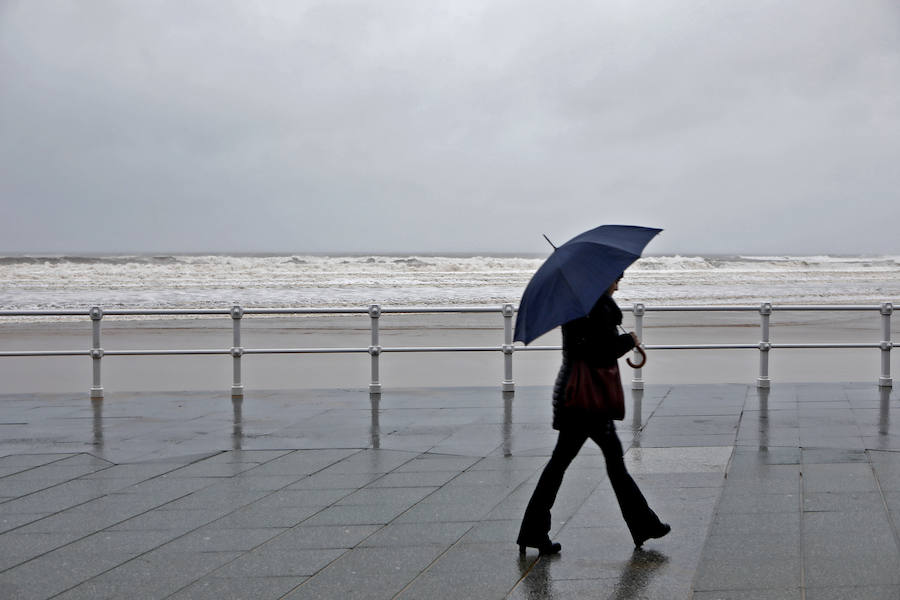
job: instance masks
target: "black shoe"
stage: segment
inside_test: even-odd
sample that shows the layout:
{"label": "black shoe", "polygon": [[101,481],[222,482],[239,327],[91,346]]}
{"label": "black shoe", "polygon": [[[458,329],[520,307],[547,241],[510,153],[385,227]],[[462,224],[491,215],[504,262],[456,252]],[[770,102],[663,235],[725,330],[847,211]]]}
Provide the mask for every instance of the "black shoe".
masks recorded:
{"label": "black shoe", "polygon": [[519,551],[520,555],[525,555],[527,546],[536,548],[541,556],[558,554],[561,550],[561,543],[554,543],[549,540],[538,545],[526,544],[519,544]]}
{"label": "black shoe", "polygon": [[670,524],[664,523],[659,523],[656,527],[634,538],[635,547],[640,548],[647,539],[656,538],[660,538],[668,534],[671,530]]}

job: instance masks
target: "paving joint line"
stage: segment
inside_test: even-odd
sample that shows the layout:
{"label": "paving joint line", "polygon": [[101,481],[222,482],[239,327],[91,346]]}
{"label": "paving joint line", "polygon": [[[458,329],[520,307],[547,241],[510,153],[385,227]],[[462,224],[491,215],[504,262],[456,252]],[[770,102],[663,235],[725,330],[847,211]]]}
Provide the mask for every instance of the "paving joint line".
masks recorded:
{"label": "paving joint line", "polygon": [[[402,516],[423,502],[444,487],[436,485],[436,489],[431,492],[410,506],[402,512],[386,523],[382,524],[373,523],[372,525],[380,525],[377,529],[358,542],[353,548],[349,548],[305,580],[284,594],[279,598],[286,598],[291,594],[305,585],[317,575],[322,572],[355,549],[359,548],[362,543],[386,528]],[[395,598],[404,592],[419,577],[426,572],[451,549],[457,545],[465,535],[476,526],[472,525],[454,542],[439,555],[391,598]],[[383,474],[360,488],[355,489],[343,497],[344,498],[363,489],[391,474],[401,467],[413,461],[426,454],[439,455],[428,450],[417,454],[407,461],[399,465],[392,470]],[[488,457],[481,457],[477,461],[443,484],[446,485]],[[304,521],[310,519],[336,504],[336,502],[308,517]],[[446,454],[443,456],[466,456],[464,455]],[[435,487],[435,486],[413,486],[417,487]],[[293,527],[301,527],[300,523]]]}
{"label": "paving joint line", "polygon": [[[54,595],[54,597],[67,592],[75,588],[107,573],[117,568],[132,562],[158,549],[167,544],[185,537],[205,527],[210,525],[216,521],[223,519],[235,512],[255,502],[272,495],[277,492],[282,490],[293,483],[289,483],[282,487],[272,491],[268,494],[246,504],[242,505],[210,522],[196,527],[183,533],[182,534],[155,547],[138,554],[127,560],[87,579],[79,582],[73,586]],[[15,568],[42,557],[55,551],[66,547],[78,542],[91,536],[99,534],[108,530],[129,520],[146,514],[169,504],[176,502],[193,494],[213,486],[222,481],[212,481],[209,485],[187,493],[183,495],[163,503],[158,506],[148,509],[144,512],[133,515],[123,520],[96,531],[91,532],[82,537],[40,554],[7,569],[2,572]],[[132,485],[137,485],[151,481],[172,472],[198,463],[213,457],[221,455],[230,452],[234,450],[223,450],[212,454],[204,458],[199,459],[147,479],[138,482]],[[20,526],[23,527],[61,513],[69,509],[62,510],[27,524]],[[237,557],[226,563],[210,571],[202,576],[202,578],[236,560],[241,557]],[[288,453],[271,459],[262,463],[253,468],[259,467],[283,457],[293,452]],[[208,478],[216,480],[233,480],[235,476],[220,478]],[[98,498],[94,498],[78,505],[85,504]],[[100,496],[100,498],[109,496],[111,494],[105,494],[104,496]],[[192,585],[196,580],[187,585]],[[337,464],[340,460],[331,464]],[[117,463],[112,466],[119,466]],[[129,463],[119,463],[122,464],[131,464]],[[253,470],[248,468],[248,471]],[[247,452],[253,452],[252,450]],[[354,456],[355,454],[350,455]]]}

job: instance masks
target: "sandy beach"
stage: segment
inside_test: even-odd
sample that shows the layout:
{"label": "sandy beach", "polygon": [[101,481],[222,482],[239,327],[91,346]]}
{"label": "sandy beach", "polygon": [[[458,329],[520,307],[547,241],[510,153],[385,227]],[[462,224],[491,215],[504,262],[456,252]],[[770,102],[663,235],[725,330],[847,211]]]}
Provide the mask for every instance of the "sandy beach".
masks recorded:
{"label": "sandy beach", "polygon": [[[107,394],[119,391],[153,391],[230,389],[233,363],[228,355],[205,356],[105,356],[101,381]],[[243,360],[243,383],[247,389],[367,388],[370,378],[370,359],[367,353],[339,354],[280,354],[246,355]],[[384,388],[432,386],[499,386],[503,378],[503,354],[498,352],[383,353],[379,377]],[[245,348],[367,348],[370,343],[369,318],[365,315],[344,316],[246,317],[242,323],[242,343]],[[102,346],[105,350],[230,349],[233,325],[228,317],[133,321],[122,317],[107,317],[103,322]],[[500,346],[504,341],[501,315],[461,314],[413,315],[382,315],[380,340],[382,347],[463,346]],[[647,383],[747,383],[756,381],[760,353],[755,350],[652,350],[642,376]],[[774,382],[878,381],[881,353],[876,349],[783,349],[770,352],[770,376]],[[644,320],[644,342],[649,345],[721,343],[756,343],[761,338],[758,313],[728,313],[649,313]],[[878,312],[774,313],[771,322],[771,340],[776,343],[877,342],[882,337]],[[3,393],[83,393],[91,386],[91,365],[88,357],[0,357],[0,375]],[[0,351],[41,350],[85,350],[91,345],[91,324],[87,319],[79,322],[0,323]],[[558,351],[521,351],[514,355],[514,379],[517,385],[550,385],[560,362]],[[533,342],[536,347],[560,344],[558,329]],[[893,340],[900,338],[900,319],[893,319]],[[892,352],[892,373],[899,372],[898,352]],[[632,373],[622,360],[623,380],[630,381]],[[624,326],[633,328],[631,315],[626,313]]]}

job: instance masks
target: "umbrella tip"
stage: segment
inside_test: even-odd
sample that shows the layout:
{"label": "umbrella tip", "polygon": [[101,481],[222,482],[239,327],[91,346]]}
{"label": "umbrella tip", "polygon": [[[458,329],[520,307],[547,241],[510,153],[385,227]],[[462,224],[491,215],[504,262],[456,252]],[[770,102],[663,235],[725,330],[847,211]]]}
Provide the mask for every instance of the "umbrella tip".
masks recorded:
{"label": "umbrella tip", "polygon": [[553,244],[553,243],[548,237],[546,234],[542,234],[545,239],[551,246],[554,250],[554,251],[557,250],[557,246]]}

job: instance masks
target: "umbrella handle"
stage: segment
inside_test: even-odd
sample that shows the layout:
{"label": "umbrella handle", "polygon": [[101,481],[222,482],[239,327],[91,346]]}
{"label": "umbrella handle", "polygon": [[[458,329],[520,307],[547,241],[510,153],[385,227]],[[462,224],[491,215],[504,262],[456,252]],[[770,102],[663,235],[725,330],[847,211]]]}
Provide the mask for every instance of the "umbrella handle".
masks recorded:
{"label": "umbrella handle", "polygon": [[634,349],[641,355],[641,359],[639,363],[633,363],[630,358],[627,358],[626,361],[629,366],[636,369],[641,368],[645,365],[647,360],[647,356],[645,351],[641,345],[637,345]]}

